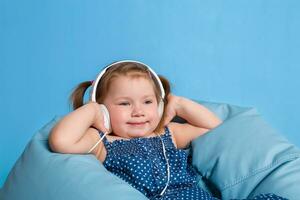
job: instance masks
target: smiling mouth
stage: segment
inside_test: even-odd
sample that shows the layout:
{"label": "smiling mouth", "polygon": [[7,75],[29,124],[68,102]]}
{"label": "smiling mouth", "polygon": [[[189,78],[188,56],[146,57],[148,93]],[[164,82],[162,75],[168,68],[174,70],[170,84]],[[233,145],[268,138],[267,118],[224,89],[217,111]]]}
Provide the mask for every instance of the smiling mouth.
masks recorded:
{"label": "smiling mouth", "polygon": [[145,124],[148,122],[128,122],[127,124],[134,126],[140,126]]}

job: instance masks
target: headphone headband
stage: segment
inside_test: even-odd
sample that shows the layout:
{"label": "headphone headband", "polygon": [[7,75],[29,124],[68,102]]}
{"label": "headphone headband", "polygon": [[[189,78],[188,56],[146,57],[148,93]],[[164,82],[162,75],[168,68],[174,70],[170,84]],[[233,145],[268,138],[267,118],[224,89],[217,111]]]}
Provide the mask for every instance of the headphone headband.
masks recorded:
{"label": "headphone headband", "polygon": [[96,102],[96,92],[98,84],[102,77],[109,68],[117,64],[125,63],[127,62],[131,63],[135,63],[140,64],[146,67],[148,67],[147,68],[155,78],[158,83],[160,88],[162,100],[165,96],[165,92],[162,84],[157,74],[147,65],[141,62],[133,60],[120,60],[122,61],[118,61],[111,64],[106,67],[98,74],[97,78],[93,81],[90,98],[91,101]]}

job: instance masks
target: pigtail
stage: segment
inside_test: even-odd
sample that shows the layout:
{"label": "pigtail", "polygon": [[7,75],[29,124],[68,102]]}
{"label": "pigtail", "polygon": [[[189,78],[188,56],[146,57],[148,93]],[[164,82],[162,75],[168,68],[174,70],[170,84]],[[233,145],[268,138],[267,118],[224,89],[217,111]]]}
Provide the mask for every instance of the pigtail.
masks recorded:
{"label": "pigtail", "polygon": [[163,99],[164,103],[164,109],[162,117],[158,125],[154,131],[158,133],[158,131],[162,130],[164,126],[164,121],[163,121],[165,117],[166,110],[168,102],[168,98],[167,98],[171,91],[171,87],[169,82],[164,76],[158,75],[159,78],[163,86],[165,93],[165,98]]}
{"label": "pigtail", "polygon": [[84,95],[89,86],[93,85],[91,81],[86,81],[77,85],[71,94],[69,98],[70,104],[72,104],[73,110],[75,110],[80,107],[84,105]]}
{"label": "pigtail", "polygon": [[171,91],[171,87],[169,81],[163,76],[159,75],[159,78],[163,86],[165,92],[165,96],[164,100],[166,106],[167,103],[167,98]]}

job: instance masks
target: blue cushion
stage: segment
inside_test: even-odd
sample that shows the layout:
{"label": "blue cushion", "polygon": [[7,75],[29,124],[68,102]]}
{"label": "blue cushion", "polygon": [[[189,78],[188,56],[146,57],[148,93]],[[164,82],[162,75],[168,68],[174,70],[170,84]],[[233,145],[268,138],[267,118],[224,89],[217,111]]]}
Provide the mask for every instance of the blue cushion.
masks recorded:
{"label": "blue cushion", "polygon": [[202,180],[210,185],[211,189],[215,190],[215,194],[223,199],[238,198],[250,198],[261,193],[274,193],[287,198],[292,199],[300,196],[300,192],[299,188],[300,182],[300,149],[288,141],[279,133],[263,120],[262,116],[253,108],[247,108],[224,104],[214,104],[207,102],[200,102],[204,105],[216,113],[220,118],[224,120],[223,124],[211,130],[201,137],[199,137],[192,142],[193,164],[197,169],[201,176]]}
{"label": "blue cushion", "polygon": [[48,146],[48,135],[50,130],[61,117],[55,117],[52,121],[42,128],[33,138],[29,143],[11,171],[3,187],[0,192],[0,199],[6,200],[31,199],[41,199],[45,200],[60,199],[88,199],[92,200],[107,199],[126,199],[130,200],[135,199],[146,199],[142,193],[132,187],[128,184],[106,170],[103,166],[94,156],[90,155],[59,154],[50,152]]}

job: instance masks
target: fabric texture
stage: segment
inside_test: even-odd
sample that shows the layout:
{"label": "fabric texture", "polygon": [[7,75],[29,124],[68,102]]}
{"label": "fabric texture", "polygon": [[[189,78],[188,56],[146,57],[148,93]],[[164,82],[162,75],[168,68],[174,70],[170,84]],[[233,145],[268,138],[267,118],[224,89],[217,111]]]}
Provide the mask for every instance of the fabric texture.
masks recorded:
{"label": "fabric texture", "polygon": [[[192,166],[190,158],[187,153],[183,150],[176,149],[172,141],[171,135],[168,127],[165,127],[165,132],[160,136],[148,138],[136,138],[128,140],[116,140],[110,143],[105,136],[104,139],[104,144],[107,151],[107,156],[103,163],[106,168],[141,192],[150,199],[212,199],[211,198],[210,194],[197,186],[197,175]],[[163,152],[163,143],[165,147],[166,154],[170,167],[170,181],[166,190],[162,198],[161,198],[160,194],[164,189],[168,182],[167,173],[167,164]],[[101,138],[104,134],[100,131]]]}
{"label": "fabric texture", "polygon": [[199,137],[192,142],[192,150],[193,164],[200,174],[199,179],[203,182],[198,182],[201,184],[205,183],[215,195],[223,199],[240,198],[252,198],[256,195],[263,193],[272,193],[290,199],[297,199],[300,195],[299,185],[300,185],[300,149],[284,138],[283,135],[271,127],[262,117],[255,108],[248,108],[225,104],[221,105],[205,102],[200,102],[205,106],[216,112],[224,122],[220,126],[213,129],[201,137]]}
{"label": "fabric texture", "polygon": [[64,154],[54,153],[49,150],[48,143],[48,135],[51,129],[62,117],[58,116],[38,131],[26,147],[23,153],[17,161],[4,184],[0,192],[0,200],[18,200],[22,199],[31,200],[39,199],[44,200],[64,200],[68,199],[81,200],[118,199],[122,198],[127,200],[140,199],[147,199],[144,195],[134,188],[105,169],[101,163],[92,155],[86,155]]}
{"label": "fabric texture", "polygon": [[[196,177],[197,175],[191,165],[190,156],[183,150],[176,148],[172,140],[171,133],[167,127],[165,127],[165,132],[160,136],[148,138],[136,138],[128,140],[123,139],[109,142],[102,132],[99,132],[100,136],[104,138],[103,142],[107,151],[107,154],[103,164],[108,170],[125,181],[144,194],[148,199],[155,200],[172,200],[176,199],[185,200],[218,200],[197,185]],[[254,197],[255,200],[281,200],[284,199],[272,194],[261,194]],[[164,148],[170,167],[170,181],[168,185],[167,170],[167,162],[164,156],[163,150]],[[161,193],[167,185],[168,186],[163,195]]]}

